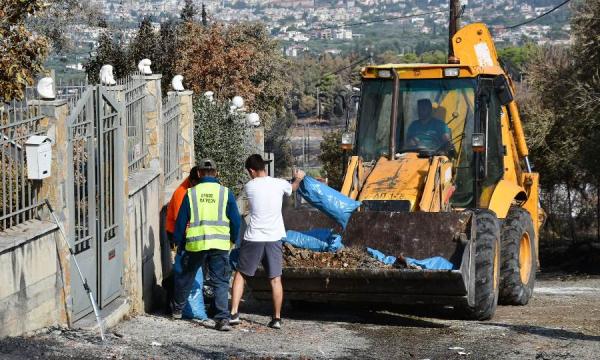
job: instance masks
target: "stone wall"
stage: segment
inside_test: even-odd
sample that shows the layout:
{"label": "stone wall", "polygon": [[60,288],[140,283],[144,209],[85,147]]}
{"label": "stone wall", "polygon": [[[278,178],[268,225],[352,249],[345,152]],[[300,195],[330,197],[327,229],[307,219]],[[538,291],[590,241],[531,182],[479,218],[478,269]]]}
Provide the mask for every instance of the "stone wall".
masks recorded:
{"label": "stone wall", "polygon": [[0,235],[0,296],[0,337],[18,335],[47,326],[55,324],[67,324],[66,295],[63,280],[63,275],[68,282],[68,274],[59,262],[58,251],[63,247],[58,238],[57,226],[49,222],[35,220],[13,227]]}
{"label": "stone wall", "polygon": [[[169,200],[171,191],[182,179],[177,179],[171,184],[165,184],[161,158],[163,150],[160,142],[162,127],[162,90],[160,86],[160,76],[153,75],[144,77],[146,81],[144,111],[149,153],[143,168],[133,173],[128,172],[127,150],[123,152],[123,180],[119,190],[126,193],[117,212],[124,214],[121,224],[124,235],[123,264],[123,291],[117,313],[127,312],[132,314],[156,310],[166,305],[166,291],[163,287],[163,275],[171,272],[171,254],[161,221],[161,211]],[[72,324],[71,259],[67,248],[58,237],[57,226],[51,222],[35,220],[12,228],[0,235],[0,337],[21,334],[53,324],[72,325],[77,327],[80,322]],[[65,100],[39,101],[48,129],[48,136],[53,139],[53,153],[52,176],[42,181],[40,199],[49,198],[61,223],[68,235],[73,226],[69,212],[69,189],[74,186],[70,182],[68,131],[69,106]],[[193,126],[192,91],[178,92],[181,110],[181,151],[179,160],[185,177],[193,163]],[[108,89],[118,101],[123,101],[123,86],[115,86]],[[105,322],[111,317],[109,306],[102,310]],[[43,209],[41,219],[50,219],[49,213]],[[126,135],[122,140],[126,150]]]}
{"label": "stone wall", "polygon": [[132,302],[134,312],[147,312],[160,309],[166,305],[166,290],[162,288],[163,278],[163,267],[170,266],[170,250],[168,244],[161,240],[160,211],[160,199],[162,190],[160,186],[159,177],[160,173],[153,169],[145,169],[130,176],[129,180],[130,188],[127,214],[129,225],[128,245],[130,250],[128,258],[126,271],[130,280],[125,285],[125,292]]}

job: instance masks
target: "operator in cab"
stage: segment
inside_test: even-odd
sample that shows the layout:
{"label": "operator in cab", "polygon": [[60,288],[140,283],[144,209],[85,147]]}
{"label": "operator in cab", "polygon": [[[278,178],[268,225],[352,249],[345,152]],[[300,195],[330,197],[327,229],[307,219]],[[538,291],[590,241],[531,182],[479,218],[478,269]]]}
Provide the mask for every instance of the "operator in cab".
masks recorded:
{"label": "operator in cab", "polygon": [[407,148],[422,148],[428,150],[435,150],[442,149],[447,145],[451,148],[451,131],[445,122],[439,119],[433,117],[433,109],[431,101],[425,98],[417,101],[418,119],[410,124],[407,133]]}

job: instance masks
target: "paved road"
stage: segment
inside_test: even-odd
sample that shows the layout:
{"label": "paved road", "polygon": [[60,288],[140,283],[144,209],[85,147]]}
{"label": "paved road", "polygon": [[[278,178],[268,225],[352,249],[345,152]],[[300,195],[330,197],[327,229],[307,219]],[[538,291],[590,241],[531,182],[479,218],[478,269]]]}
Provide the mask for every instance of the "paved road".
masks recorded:
{"label": "paved road", "polygon": [[581,277],[546,275],[538,280],[535,296],[527,307],[499,307],[493,320],[485,322],[468,322],[449,319],[448,314],[419,311],[408,314],[392,312],[375,312],[313,307],[307,311],[287,309],[283,330],[277,331],[266,328],[268,306],[247,304],[245,309],[256,314],[242,316],[245,322],[231,333],[219,333],[190,322],[180,321],[175,322],[165,317],[146,315],[130,319],[111,329],[109,342],[100,345],[96,335],[77,331],[50,329],[28,338],[13,338],[0,341],[0,358],[13,359],[49,358],[122,359],[179,359],[200,358],[223,359],[258,358],[267,359],[319,359],[348,358],[371,359],[598,359],[600,355],[600,277]]}

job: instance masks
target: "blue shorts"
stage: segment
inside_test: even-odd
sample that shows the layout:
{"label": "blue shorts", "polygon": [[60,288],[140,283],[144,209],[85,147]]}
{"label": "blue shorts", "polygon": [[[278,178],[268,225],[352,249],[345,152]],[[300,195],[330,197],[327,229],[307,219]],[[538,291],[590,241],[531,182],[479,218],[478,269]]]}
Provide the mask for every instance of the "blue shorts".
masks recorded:
{"label": "blue shorts", "polygon": [[239,252],[239,261],[237,269],[239,272],[246,276],[254,276],[259,264],[262,263],[268,278],[272,279],[282,275],[283,256],[282,241],[266,242],[247,241],[243,240]]}

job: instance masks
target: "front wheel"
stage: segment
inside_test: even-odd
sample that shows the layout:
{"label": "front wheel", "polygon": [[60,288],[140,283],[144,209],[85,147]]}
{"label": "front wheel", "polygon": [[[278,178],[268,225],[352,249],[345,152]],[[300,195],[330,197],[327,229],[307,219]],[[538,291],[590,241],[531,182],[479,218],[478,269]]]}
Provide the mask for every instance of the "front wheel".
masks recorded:
{"label": "front wheel", "polygon": [[474,213],[473,225],[475,226],[476,239],[474,239],[475,243],[475,278],[470,280],[475,282],[474,286],[475,294],[475,300],[473,305],[466,305],[460,308],[461,315],[467,319],[478,320],[487,320],[494,316],[497,305],[499,292],[500,242],[500,229],[498,220],[496,216],[493,212],[486,210],[479,210]]}
{"label": "front wheel", "polygon": [[525,209],[514,207],[509,211],[502,228],[501,239],[502,245],[501,268],[500,302],[509,305],[526,305],[531,297],[533,292],[537,267],[535,245],[535,233],[533,223],[530,215]]}

